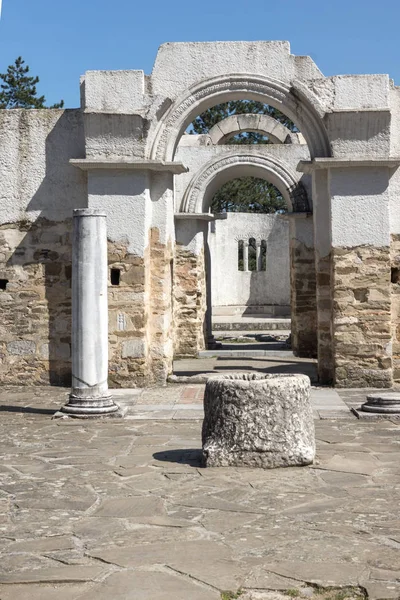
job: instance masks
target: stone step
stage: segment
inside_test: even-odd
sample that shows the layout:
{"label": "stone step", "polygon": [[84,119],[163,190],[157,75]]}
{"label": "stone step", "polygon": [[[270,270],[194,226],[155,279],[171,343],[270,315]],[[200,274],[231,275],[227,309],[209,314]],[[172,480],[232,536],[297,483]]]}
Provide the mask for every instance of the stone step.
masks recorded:
{"label": "stone step", "polygon": [[286,318],[277,319],[258,317],[244,317],[240,318],[218,317],[213,317],[213,331],[217,332],[220,331],[242,331],[240,332],[259,331],[268,332],[277,330],[290,331],[291,327],[291,320]]}
{"label": "stone step", "polygon": [[275,318],[286,318],[290,317],[290,306],[266,305],[256,306],[258,305],[229,305],[227,306],[214,306],[212,309],[213,317],[225,316],[234,317],[240,317],[244,318],[248,316],[257,316]]}
{"label": "stone step", "polygon": [[264,350],[266,349],[259,350],[255,349],[247,350],[242,348],[240,349],[225,350],[221,349],[200,351],[198,354],[198,358],[210,358],[214,357],[229,358],[244,358],[249,359],[258,357],[262,357],[266,358],[270,357],[293,358],[293,352],[290,350]]}

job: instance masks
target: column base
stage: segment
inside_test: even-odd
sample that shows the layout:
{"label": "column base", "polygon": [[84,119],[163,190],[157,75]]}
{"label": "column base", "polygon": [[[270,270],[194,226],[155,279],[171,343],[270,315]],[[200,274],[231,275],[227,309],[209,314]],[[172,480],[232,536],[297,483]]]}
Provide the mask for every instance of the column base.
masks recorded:
{"label": "column base", "polygon": [[379,392],[373,394],[367,395],[367,402],[361,406],[361,410],[365,412],[380,414],[400,414],[400,392]]}
{"label": "column base", "polygon": [[70,394],[68,403],[53,415],[53,418],[65,418],[67,417],[85,419],[92,418],[122,418],[126,411],[123,411],[113,400],[111,395],[100,397],[83,397]]}

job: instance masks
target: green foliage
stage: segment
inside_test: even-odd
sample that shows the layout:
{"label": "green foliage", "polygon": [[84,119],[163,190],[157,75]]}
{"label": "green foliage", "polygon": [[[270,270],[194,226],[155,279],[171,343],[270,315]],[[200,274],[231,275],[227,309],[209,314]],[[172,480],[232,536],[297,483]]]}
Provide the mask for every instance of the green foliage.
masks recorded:
{"label": "green foliage", "polygon": [[300,594],[299,590],[295,588],[291,588],[287,590],[286,590],[285,594],[293,598],[297,598]]}
{"label": "green foliage", "polygon": [[222,186],[215,195],[212,201],[211,207],[211,211],[219,213],[226,212],[242,212],[265,213],[286,212],[287,208],[284,199],[277,188],[265,180],[248,176],[229,181]]}
{"label": "green foliage", "polygon": [[[260,178],[248,177],[241,177],[228,182],[217,192],[213,199],[211,207],[212,212],[248,212],[265,213],[286,212],[287,208],[282,196],[275,186]],[[293,132],[299,131],[292,121],[277,109],[257,101],[245,100],[241,101],[232,101],[214,106],[200,115],[193,121],[190,133],[207,134],[213,126],[222,120],[232,115],[239,114],[267,114],[287,127]],[[242,132],[233,136],[226,141],[226,145],[243,145],[270,144],[268,137],[258,132]]]}
{"label": "green foliage", "polygon": [[[22,108],[29,109],[48,108],[44,105],[46,101],[44,96],[37,96],[37,91],[36,86],[39,82],[39,78],[30,76],[29,73],[29,67],[21,57],[18,57],[13,65],[10,65],[7,69],[7,73],[0,74],[0,78],[3,82],[0,86],[0,109],[9,109]],[[53,105],[49,108],[63,108],[64,104],[63,99],[61,102]]]}
{"label": "green foliage", "polygon": [[243,592],[242,590],[238,590],[237,592],[226,591],[222,591],[221,594],[221,600],[235,600],[239,599]]}

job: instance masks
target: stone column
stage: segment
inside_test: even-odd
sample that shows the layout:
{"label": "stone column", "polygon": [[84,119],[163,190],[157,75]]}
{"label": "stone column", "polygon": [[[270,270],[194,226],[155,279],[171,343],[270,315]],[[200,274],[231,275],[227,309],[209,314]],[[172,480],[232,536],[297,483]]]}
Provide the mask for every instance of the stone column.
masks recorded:
{"label": "stone column", "polygon": [[212,267],[210,250],[208,240],[208,222],[205,231],[205,243],[204,247],[205,255],[206,288],[207,301],[207,305],[205,318],[206,332],[206,348],[209,350],[213,350],[221,348],[221,344],[215,340],[212,329],[212,278],[211,271]]}
{"label": "stone column", "polygon": [[262,262],[261,245],[261,241],[256,241],[256,270],[258,271],[262,271]]}
{"label": "stone column", "polygon": [[243,269],[246,273],[247,272],[249,271],[248,260],[248,255],[249,245],[248,240],[244,240],[243,245]]}
{"label": "stone column", "polygon": [[114,415],[119,409],[108,390],[108,315],[107,282],[108,278],[106,216],[103,211],[90,209],[78,209],[73,211],[72,266],[72,390],[67,404],[61,409],[61,413],[71,416],[84,418]]}

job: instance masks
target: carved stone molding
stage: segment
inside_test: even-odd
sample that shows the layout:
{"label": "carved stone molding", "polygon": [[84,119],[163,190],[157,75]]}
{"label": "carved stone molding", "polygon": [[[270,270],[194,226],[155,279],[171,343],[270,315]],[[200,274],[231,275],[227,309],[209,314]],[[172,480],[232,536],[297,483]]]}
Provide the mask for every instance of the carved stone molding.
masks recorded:
{"label": "carved stone molding", "polygon": [[181,213],[204,213],[208,207],[203,206],[203,201],[208,187],[213,180],[228,169],[236,169],[241,165],[257,167],[269,174],[266,178],[278,188],[287,202],[289,211],[302,212],[310,212],[310,206],[306,191],[299,180],[299,175],[295,173],[285,164],[274,157],[258,155],[251,153],[236,153],[231,154],[216,158],[206,164],[194,177],[187,188],[183,197]]}
{"label": "carved stone molding", "polygon": [[150,152],[150,157],[159,160],[173,160],[176,147],[180,137],[185,129],[196,116],[208,108],[221,102],[228,100],[251,98],[275,106],[295,122],[306,139],[309,146],[311,157],[318,156],[331,156],[331,151],[329,141],[320,115],[315,107],[316,99],[308,100],[304,94],[304,90],[297,95],[296,89],[276,80],[266,77],[248,74],[234,74],[227,76],[222,76],[203,81],[189,89],[185,96],[177,99],[165,114],[158,127]]}

